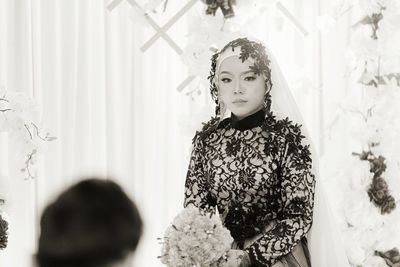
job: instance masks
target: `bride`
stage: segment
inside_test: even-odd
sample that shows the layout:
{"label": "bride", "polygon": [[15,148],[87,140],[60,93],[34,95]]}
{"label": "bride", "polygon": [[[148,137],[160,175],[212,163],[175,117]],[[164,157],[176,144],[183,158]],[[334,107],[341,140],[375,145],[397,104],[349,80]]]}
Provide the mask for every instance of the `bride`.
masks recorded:
{"label": "bride", "polygon": [[[327,213],[326,208],[315,202],[316,184],[316,159],[299,112],[280,69],[275,60],[263,44],[243,37],[230,42],[212,57],[211,69],[209,78],[211,95],[216,104],[216,116],[206,123],[201,131],[198,131],[193,139],[193,147],[185,184],[185,196],[184,207],[191,205],[209,211],[218,212],[224,225],[230,230],[234,242],[228,256],[225,266],[299,266],[303,267],[348,266],[344,253],[338,242],[331,240],[335,233],[328,229],[322,229],[316,220]],[[314,230],[313,224],[317,224],[318,232]],[[310,249],[310,242],[314,242],[312,246],[318,249]],[[310,237],[310,228],[313,233]]]}

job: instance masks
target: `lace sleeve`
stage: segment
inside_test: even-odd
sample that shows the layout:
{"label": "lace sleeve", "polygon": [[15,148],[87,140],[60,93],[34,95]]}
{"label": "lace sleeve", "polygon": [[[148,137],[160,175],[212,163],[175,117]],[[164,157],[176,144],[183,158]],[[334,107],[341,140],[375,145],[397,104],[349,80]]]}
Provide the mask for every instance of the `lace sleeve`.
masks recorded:
{"label": "lace sleeve", "polygon": [[303,145],[304,138],[301,134],[300,129],[297,125],[290,125],[283,129],[283,137],[281,142],[279,142],[281,147],[279,173],[281,196],[281,208],[277,223],[272,229],[267,232],[246,249],[250,257],[252,264],[259,266],[271,266],[282,257],[290,252],[309,230],[312,223],[312,218],[314,198],[315,178],[311,171],[312,163],[309,145]]}
{"label": "lace sleeve", "polygon": [[191,205],[193,205],[201,209],[211,212],[215,212],[215,207],[216,203],[211,196],[209,181],[207,174],[204,170],[205,165],[204,154],[205,153],[204,148],[203,142],[198,133],[197,133],[193,139],[193,146],[186,178],[185,186],[184,207]]}

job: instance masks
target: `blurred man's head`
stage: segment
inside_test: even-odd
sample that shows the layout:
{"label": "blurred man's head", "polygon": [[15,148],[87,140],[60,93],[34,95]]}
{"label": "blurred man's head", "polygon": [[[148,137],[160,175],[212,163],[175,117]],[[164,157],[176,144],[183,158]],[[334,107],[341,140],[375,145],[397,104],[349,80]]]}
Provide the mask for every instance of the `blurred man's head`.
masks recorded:
{"label": "blurred man's head", "polygon": [[41,231],[37,259],[40,267],[87,267],[120,266],[130,258],[138,244],[142,230],[142,222],[138,211],[135,205],[117,184],[109,180],[89,179],[78,183],[67,190],[45,209],[41,219]]}

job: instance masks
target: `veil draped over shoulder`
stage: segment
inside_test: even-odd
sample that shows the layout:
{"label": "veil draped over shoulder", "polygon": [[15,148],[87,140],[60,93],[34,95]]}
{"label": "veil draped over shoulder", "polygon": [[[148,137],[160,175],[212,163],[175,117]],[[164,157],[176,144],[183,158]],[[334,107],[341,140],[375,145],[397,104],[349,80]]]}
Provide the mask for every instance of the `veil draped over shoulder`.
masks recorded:
{"label": "veil draped over shoulder", "polygon": [[305,136],[310,145],[310,149],[312,156],[313,173],[315,174],[316,184],[313,217],[313,224],[308,235],[308,242],[310,251],[312,266],[317,267],[346,267],[350,266],[345,252],[344,244],[342,243],[340,230],[335,222],[332,211],[328,202],[326,193],[324,191],[324,186],[320,178],[318,165],[319,165],[318,155],[312,142],[311,137],[308,131],[295,100],[290,90],[287,82],[273,54],[270,49],[266,47],[267,54],[270,60],[271,76],[273,86],[271,91],[272,101],[271,110],[278,119],[287,117],[293,122],[301,125],[302,134]]}

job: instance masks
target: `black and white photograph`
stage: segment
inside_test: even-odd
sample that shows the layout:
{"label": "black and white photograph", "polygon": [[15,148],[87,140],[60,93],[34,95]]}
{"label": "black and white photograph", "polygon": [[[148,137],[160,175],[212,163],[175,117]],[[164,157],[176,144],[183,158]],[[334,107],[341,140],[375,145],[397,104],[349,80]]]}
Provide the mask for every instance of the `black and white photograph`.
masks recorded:
{"label": "black and white photograph", "polygon": [[400,267],[400,0],[0,0],[0,266],[9,267]]}

